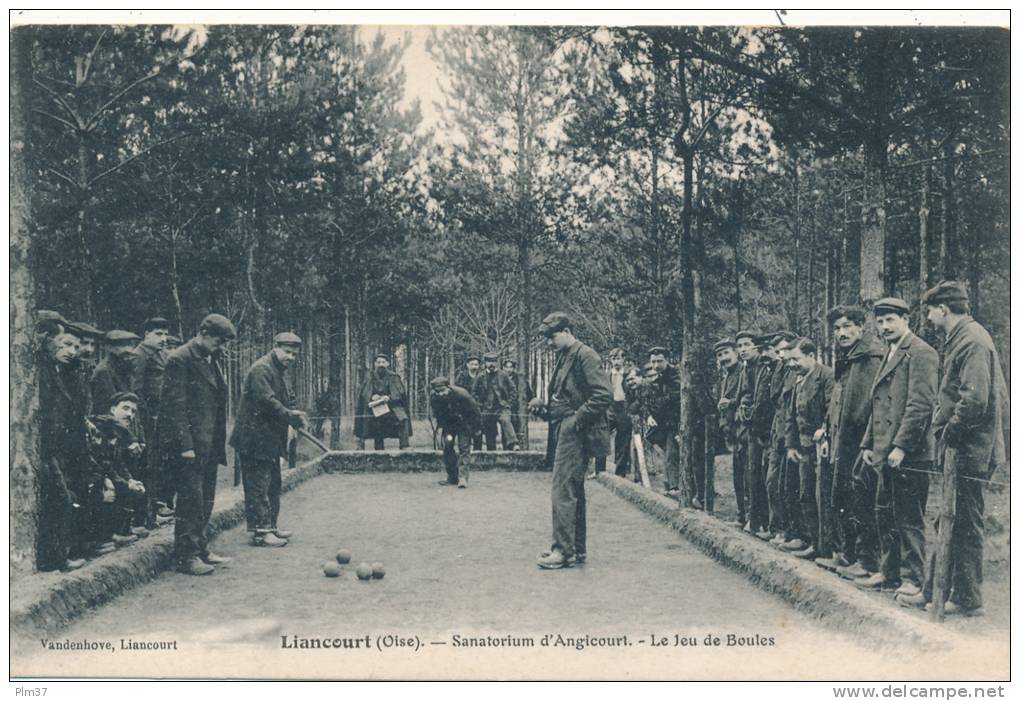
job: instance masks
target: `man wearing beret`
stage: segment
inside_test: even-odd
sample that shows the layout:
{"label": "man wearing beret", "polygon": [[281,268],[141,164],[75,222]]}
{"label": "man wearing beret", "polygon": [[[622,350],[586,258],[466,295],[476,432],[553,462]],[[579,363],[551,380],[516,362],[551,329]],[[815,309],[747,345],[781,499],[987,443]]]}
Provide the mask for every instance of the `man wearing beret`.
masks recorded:
{"label": "man wearing beret", "polygon": [[831,569],[835,568],[845,577],[868,577],[878,570],[877,534],[874,523],[874,503],[877,480],[873,470],[860,459],[860,445],[871,413],[871,387],[886,354],[880,341],[864,330],[865,310],[856,306],[836,306],[826,315],[836,344],[833,393],[826,422],[827,448],[832,486],[830,500],[836,523],[837,556],[831,559],[816,559],[816,564]]}
{"label": "man wearing beret", "polygon": [[483,355],[484,371],[475,379],[473,394],[482,413],[482,426],[487,451],[496,450],[496,439],[497,425],[501,436],[503,450],[518,450],[518,442],[510,416],[513,409],[513,402],[516,391],[508,375],[498,368],[498,354],[490,352]]}
{"label": "man wearing beret", "polygon": [[586,505],[584,488],[587,466],[591,459],[609,454],[609,431],[607,413],[612,403],[613,394],[599,355],[573,335],[570,318],[560,311],[546,316],[538,330],[550,348],[556,351],[557,362],[547,389],[548,403],[534,398],[528,408],[549,420],[549,431],[557,436],[553,465],[552,490],[553,545],[550,551],[541,555],[537,564],[544,569],[557,569],[570,566],[572,560],[581,564],[586,558]]}
{"label": "man wearing beret", "polygon": [[375,450],[384,450],[386,438],[398,438],[400,450],[409,446],[409,437],[412,433],[410,418],[406,408],[406,392],[403,382],[398,374],[389,370],[389,357],[385,354],[378,352],[374,358],[374,368],[363,384],[360,390],[354,426],[354,433],[358,439],[359,449],[364,449],[365,440],[372,438]]}
{"label": "man wearing beret", "polygon": [[[956,510],[950,538],[948,569],[950,576],[945,592],[945,614],[977,615],[981,610],[984,504],[981,480],[986,480],[1008,460],[1009,397],[998,355],[988,332],[970,316],[969,297],[965,285],[947,280],[926,292],[921,301],[925,306],[928,321],[945,334],[946,338],[933,422],[933,431],[938,441],[938,456],[942,469],[949,460],[955,460],[957,468]],[[936,556],[933,552],[928,563],[923,592],[918,595],[902,595],[897,597],[904,605],[920,605],[933,599]]]}
{"label": "man wearing beret", "polygon": [[288,331],[274,336],[274,347],[252,365],[245,378],[234,428],[229,443],[236,451],[241,464],[247,525],[251,545],[262,547],[285,547],[291,532],[279,530],[278,519],[280,508],[281,478],[280,459],[286,455],[288,427],[299,429],[305,426],[304,413],[295,409],[295,397],[288,386],[285,373],[295,360],[302,344],[300,337]]}
{"label": "man wearing beret", "polygon": [[871,387],[871,416],[861,443],[863,461],[875,469],[878,479],[875,509],[879,532],[880,554],[879,572],[870,577],[855,580],[856,585],[864,590],[883,591],[896,590],[898,594],[912,595],[918,593],[924,576],[925,534],[924,514],[934,453],[931,425],[938,374],[938,353],[909,329],[909,307],[903,299],[881,298],[874,306],[876,324],[889,349]]}
{"label": "man wearing beret", "polygon": [[[477,396],[474,392],[474,385],[481,372],[481,359],[479,355],[473,353],[468,355],[465,362],[465,366],[458,372],[454,381],[454,385],[460,387],[469,393],[477,401]],[[483,441],[482,433],[480,431],[473,439],[472,446],[474,450],[479,451],[482,449]]]}
{"label": "man wearing beret", "polygon": [[[123,330],[116,329],[107,332],[104,340],[107,351],[106,356],[96,367],[91,377],[92,413],[98,414],[107,412],[112,397],[119,392],[127,392],[132,390],[132,377],[134,370],[134,349],[140,339],[136,334]],[[139,437],[145,436],[139,432]]]}
{"label": "man wearing beret", "polygon": [[157,513],[164,518],[173,514],[168,505],[173,501],[173,492],[169,490],[171,481],[165,470],[166,463],[160,450],[152,448],[159,444],[155,437],[166,362],[165,342],[169,332],[169,322],[160,316],[146,320],[143,329],[144,337],[134,351],[131,389],[140,399],[139,413],[144,431],[151,448],[147,451],[145,477],[149,510],[146,526],[154,527]]}
{"label": "man wearing beret", "polygon": [[451,385],[446,377],[437,377],[430,382],[431,393],[430,402],[432,411],[443,437],[443,456],[447,474],[446,480],[440,481],[441,485],[455,485],[461,488],[467,488],[473,438],[482,431],[482,417],[476,402],[466,389]]}
{"label": "man wearing beret", "polygon": [[226,464],[226,419],[227,385],[219,360],[223,347],[237,335],[231,320],[219,314],[209,314],[200,324],[198,335],[167,356],[157,435],[173,466],[177,498],[175,514],[175,552],[180,572],[193,575],[205,575],[214,572],[213,565],[226,563],[230,559],[209,551],[209,520],[213,511],[218,468]]}

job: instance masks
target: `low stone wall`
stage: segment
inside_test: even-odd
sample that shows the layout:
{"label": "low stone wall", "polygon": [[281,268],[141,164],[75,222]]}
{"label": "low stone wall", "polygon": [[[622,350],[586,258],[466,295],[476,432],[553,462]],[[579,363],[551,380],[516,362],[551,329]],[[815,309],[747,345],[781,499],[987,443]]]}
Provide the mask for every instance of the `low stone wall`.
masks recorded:
{"label": "low stone wall", "polygon": [[[147,538],[90,562],[81,569],[70,573],[48,572],[20,577],[11,584],[10,628],[13,636],[26,637],[55,632],[86,612],[110,601],[125,591],[151,580],[174,566],[173,528],[164,528],[151,532]],[[442,455],[435,451],[415,450],[395,451],[343,451],[326,453],[315,460],[283,472],[282,490],[286,492],[323,472],[357,473],[374,472],[443,472]],[[473,470],[535,471],[544,469],[544,454],[536,452],[496,452],[474,452]],[[211,523],[214,536],[244,522],[243,493],[239,489],[219,494]]]}

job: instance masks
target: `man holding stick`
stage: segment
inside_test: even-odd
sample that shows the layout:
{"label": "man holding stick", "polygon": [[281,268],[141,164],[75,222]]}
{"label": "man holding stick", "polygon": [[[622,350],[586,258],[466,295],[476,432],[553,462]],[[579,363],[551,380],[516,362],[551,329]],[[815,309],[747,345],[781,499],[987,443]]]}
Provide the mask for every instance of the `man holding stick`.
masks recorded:
{"label": "man holding stick", "polygon": [[[928,321],[946,334],[940,384],[936,399],[933,426],[940,466],[945,469],[952,460],[956,465],[955,509],[946,504],[936,525],[940,548],[932,552],[928,563],[923,589],[920,593],[898,596],[897,601],[908,606],[920,606],[941,594],[945,614],[978,615],[982,606],[981,588],[984,532],[984,504],[981,480],[986,480],[1008,459],[1007,430],[1009,423],[1008,391],[993,342],[987,331],[970,316],[968,291],[962,283],[946,281],[927,291],[922,298]],[[948,581],[935,582],[939,570],[946,573]]]}
{"label": "man holding stick", "polygon": [[250,545],[258,547],[281,547],[287,545],[291,532],[279,530],[278,523],[282,477],[279,459],[286,455],[288,428],[302,429],[305,425],[305,413],[294,409],[295,399],[286,382],[285,370],[293,364],[302,345],[302,339],[290,331],[275,335],[273,349],[254,363],[245,377],[235,427],[229,443],[237,451],[242,473],[247,527],[251,537]]}

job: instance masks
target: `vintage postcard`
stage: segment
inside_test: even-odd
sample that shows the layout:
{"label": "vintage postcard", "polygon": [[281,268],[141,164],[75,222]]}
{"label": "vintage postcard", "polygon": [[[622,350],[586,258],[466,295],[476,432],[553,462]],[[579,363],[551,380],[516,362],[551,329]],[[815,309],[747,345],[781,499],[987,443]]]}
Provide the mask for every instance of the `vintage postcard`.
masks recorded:
{"label": "vintage postcard", "polygon": [[835,13],[773,10],[719,13],[12,12],[10,30],[10,673],[11,679],[622,680],[989,682],[972,693],[995,696],[1010,670],[1010,32],[1008,12]]}

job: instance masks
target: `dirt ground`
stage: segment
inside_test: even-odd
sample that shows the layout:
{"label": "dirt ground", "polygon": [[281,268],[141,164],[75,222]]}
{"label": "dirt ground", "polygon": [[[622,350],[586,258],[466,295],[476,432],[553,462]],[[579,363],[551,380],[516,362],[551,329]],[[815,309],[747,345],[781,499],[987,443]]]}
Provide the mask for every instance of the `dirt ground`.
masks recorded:
{"label": "dirt ground", "polygon": [[[296,531],[291,544],[283,549],[251,549],[241,528],[228,531],[214,542],[215,551],[235,559],[207,578],[168,573],[84,617],[54,638],[113,642],[114,651],[72,652],[14,651],[12,673],[357,678],[842,678],[910,678],[1002,675],[969,658],[954,672],[943,659],[913,655],[903,659],[826,629],[733,572],[711,561],[665,527],[589,481],[589,564],[562,571],[542,571],[534,565],[537,554],[549,544],[549,473],[476,473],[468,490],[439,487],[434,474],[323,475],[285,495],[281,524]],[[455,637],[531,637],[537,646],[546,634],[577,638],[588,635],[627,641],[622,647],[458,648]],[[283,638],[368,638],[373,650],[283,650]],[[321,566],[344,547],[355,556],[338,579],[324,578]],[[119,650],[120,640],[173,641],[179,648],[172,652]],[[388,572],[383,580],[362,582],[354,577],[355,564],[382,561]],[[389,633],[417,643],[418,649],[378,647]],[[719,646],[705,645],[706,635],[720,638]]]}
{"label": "dirt ground", "polygon": [[[986,538],[984,558],[984,578],[983,591],[985,614],[979,618],[950,618],[945,625],[960,632],[984,636],[986,631],[1008,631],[1010,626],[1010,506],[1008,490],[993,486],[985,490],[986,522]],[[715,515],[724,520],[733,520],[737,516],[732,477],[732,457],[728,455],[717,456],[715,471]],[[936,478],[931,481],[926,515],[928,547],[932,547],[935,542],[934,523],[938,513],[941,496],[941,480]],[[661,452],[656,448],[649,452],[648,462],[653,488],[662,493],[663,460]],[[890,606],[897,606],[891,593],[883,594],[877,593],[873,596],[886,598]],[[1008,471],[994,476],[995,481],[1009,482]],[[777,548],[777,557],[793,557],[782,553]],[[851,582],[840,580],[851,587]]]}

